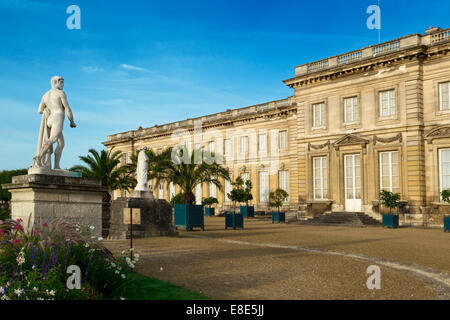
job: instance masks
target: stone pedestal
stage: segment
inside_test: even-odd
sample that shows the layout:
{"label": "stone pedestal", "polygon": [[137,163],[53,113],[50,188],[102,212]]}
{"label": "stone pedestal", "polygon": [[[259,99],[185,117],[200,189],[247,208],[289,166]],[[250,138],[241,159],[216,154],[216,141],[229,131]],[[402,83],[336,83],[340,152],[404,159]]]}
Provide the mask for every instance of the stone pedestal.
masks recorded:
{"label": "stone pedestal", "polygon": [[47,223],[56,218],[62,218],[66,221],[72,223],[78,223],[84,225],[95,226],[94,234],[100,237],[102,226],[102,196],[107,190],[101,186],[101,182],[95,179],[74,177],[69,174],[58,175],[54,172],[51,174],[31,174],[13,177],[12,183],[2,185],[3,188],[12,193],[11,206],[12,219],[16,219],[20,218],[24,221],[23,226],[27,227],[30,218],[30,226],[42,219],[42,221]]}
{"label": "stone pedestal", "polygon": [[154,198],[152,192],[140,191],[132,191],[132,197],[128,198],[122,197],[112,201],[110,212],[110,229],[107,239],[126,239],[130,237],[130,226],[129,221],[130,211],[133,211],[133,238],[141,238],[155,236],[170,236],[176,234],[173,227],[172,220],[172,208],[166,200],[159,200]]}

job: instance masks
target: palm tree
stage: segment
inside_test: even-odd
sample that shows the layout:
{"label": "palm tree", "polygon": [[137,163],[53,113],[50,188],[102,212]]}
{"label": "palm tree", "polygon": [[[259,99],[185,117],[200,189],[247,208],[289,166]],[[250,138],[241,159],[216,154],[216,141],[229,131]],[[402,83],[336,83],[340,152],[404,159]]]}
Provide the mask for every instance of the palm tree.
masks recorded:
{"label": "palm tree", "polygon": [[[205,182],[214,184],[220,191],[222,188],[222,183],[218,180],[222,178],[228,180],[230,179],[229,170],[216,162],[208,163],[202,161],[199,163],[195,163],[196,158],[195,155],[202,155],[203,153],[202,149],[198,149],[191,153],[190,158],[188,153],[186,159],[190,159],[190,161],[183,161],[183,152],[188,152],[184,149],[182,149],[179,156],[169,160],[166,158],[157,164],[157,170],[154,171],[154,176],[157,181],[163,181],[172,182],[180,187],[182,195],[181,200],[182,202],[191,204],[195,202],[194,190],[197,185]],[[171,149],[166,150],[166,156],[175,154],[171,151],[177,151],[170,148]]]}
{"label": "palm tree", "polygon": [[[120,166],[122,152],[110,150],[108,151],[102,149],[100,153],[94,149],[89,149],[89,152],[87,156],[79,156],[80,160],[84,162],[88,166],[78,165],[74,166],[69,170],[81,172],[84,177],[93,178],[100,180],[103,187],[107,188],[111,191],[116,189],[127,190],[136,185],[136,180],[130,172],[128,165]],[[103,197],[103,202],[110,202],[111,196],[109,192],[106,192]]]}

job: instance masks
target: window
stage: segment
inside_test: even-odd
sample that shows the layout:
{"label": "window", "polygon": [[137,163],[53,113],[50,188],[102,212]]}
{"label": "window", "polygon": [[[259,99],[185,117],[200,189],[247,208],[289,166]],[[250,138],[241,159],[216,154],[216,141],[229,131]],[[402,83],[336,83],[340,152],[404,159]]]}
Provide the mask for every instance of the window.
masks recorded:
{"label": "window", "polygon": [[202,184],[198,184],[197,186],[196,184],[195,190],[195,194],[196,204],[199,205],[201,204],[202,200]]}
{"label": "window", "polygon": [[380,117],[387,117],[394,116],[396,111],[395,90],[386,90],[388,91],[383,91],[379,93],[380,97]]}
{"label": "window", "polygon": [[170,182],[169,187],[169,200],[172,200],[175,195],[175,186],[173,182]]}
{"label": "window", "polygon": [[450,110],[450,82],[445,82],[447,83],[441,83],[439,86],[439,102],[440,100],[439,106],[439,110],[443,111],[444,110]]}
{"label": "window", "polygon": [[287,147],[287,131],[283,130],[285,131],[279,131],[279,149],[286,149]]}
{"label": "window", "polygon": [[195,143],[194,147],[194,151],[195,150],[201,149],[201,144],[199,143]]}
{"label": "window", "polygon": [[444,191],[442,190],[450,189],[450,149],[440,149],[439,152],[439,168],[440,174],[439,172],[440,178],[440,192]]}
{"label": "window", "polygon": [[[210,182],[209,185],[209,196],[211,197],[215,197],[215,198],[217,197],[217,193],[216,190],[217,192],[216,186],[215,184]],[[215,179],[215,177],[212,178]]]}
{"label": "window", "polygon": [[224,188],[225,196],[225,200],[226,202],[230,202],[231,201],[228,196],[228,193],[230,193],[232,189],[232,185],[231,182],[233,178],[232,174],[230,174],[230,182],[229,180],[225,180],[225,190]]}
{"label": "window", "polygon": [[[279,171],[279,187],[289,193],[289,172],[286,170],[281,170],[283,171]],[[288,201],[287,199],[286,201]]]}
{"label": "window", "polygon": [[260,133],[258,138],[259,140],[259,152],[267,152],[267,134],[265,133],[261,134]]}
{"label": "window", "polygon": [[399,166],[399,151],[392,151],[390,152],[380,152],[380,190],[384,190],[389,191],[395,193],[400,193]]}
{"label": "window", "polygon": [[324,103],[316,103],[318,104],[313,104],[313,128],[317,128],[324,127],[324,123],[325,105]]}
{"label": "window", "polygon": [[243,136],[241,137],[240,138],[240,153],[243,154],[244,154],[248,153],[248,136]]}
{"label": "window", "polygon": [[246,181],[250,179],[250,174],[248,173],[242,173],[241,176],[242,181],[243,179],[244,185]]}
{"label": "window", "polygon": [[232,155],[232,148],[231,139],[225,139],[224,142],[224,149],[225,147],[224,153],[225,155],[230,156]]}
{"label": "window", "polygon": [[359,117],[358,102],[358,98],[356,97],[350,97],[352,98],[348,98],[344,99],[344,122],[347,123],[353,123],[358,122]]}
{"label": "window", "polygon": [[214,153],[215,151],[215,141],[210,141],[208,146],[208,150],[210,153]]}
{"label": "window", "polygon": [[328,178],[327,161],[327,157],[313,157],[313,185],[314,199],[318,200],[327,199],[328,195]]}
{"label": "window", "polygon": [[158,194],[158,199],[164,199],[164,183],[162,181],[159,183]]}
{"label": "window", "polygon": [[268,172],[264,171],[261,171],[260,174],[260,202],[268,202],[269,200],[269,185]]}

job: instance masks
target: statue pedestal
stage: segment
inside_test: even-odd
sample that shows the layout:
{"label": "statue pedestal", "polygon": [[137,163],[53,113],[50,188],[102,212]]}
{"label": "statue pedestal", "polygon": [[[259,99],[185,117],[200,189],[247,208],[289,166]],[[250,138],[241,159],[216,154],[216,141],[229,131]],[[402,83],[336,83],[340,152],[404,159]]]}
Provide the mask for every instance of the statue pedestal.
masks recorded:
{"label": "statue pedestal", "polygon": [[100,180],[88,178],[78,178],[71,176],[57,174],[60,170],[51,170],[53,174],[31,174],[12,177],[12,183],[2,185],[3,188],[12,193],[11,206],[12,219],[22,218],[23,225],[26,229],[30,218],[30,228],[35,223],[39,223],[40,219],[47,223],[57,218],[63,218],[66,222],[75,223],[96,227],[93,231],[94,235],[100,236],[102,227],[102,196],[107,190],[101,186]]}
{"label": "statue pedestal", "polygon": [[133,191],[130,198],[126,198],[122,197],[112,201],[110,210],[109,233],[106,239],[128,239],[130,236],[130,215],[133,214],[133,238],[141,238],[155,236],[170,236],[176,234],[172,224],[172,208],[166,200],[161,200],[155,199],[150,191]]}

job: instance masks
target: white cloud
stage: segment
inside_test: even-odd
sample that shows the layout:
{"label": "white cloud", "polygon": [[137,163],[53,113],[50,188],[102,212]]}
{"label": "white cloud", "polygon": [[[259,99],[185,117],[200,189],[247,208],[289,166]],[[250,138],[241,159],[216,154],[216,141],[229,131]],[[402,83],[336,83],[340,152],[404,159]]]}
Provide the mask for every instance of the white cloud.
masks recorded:
{"label": "white cloud", "polygon": [[145,72],[149,72],[151,71],[144,68],[139,67],[127,64],[121,64],[121,68],[128,70],[138,71]]}
{"label": "white cloud", "polygon": [[83,71],[87,73],[97,73],[105,71],[101,68],[96,66],[84,66],[80,69]]}

